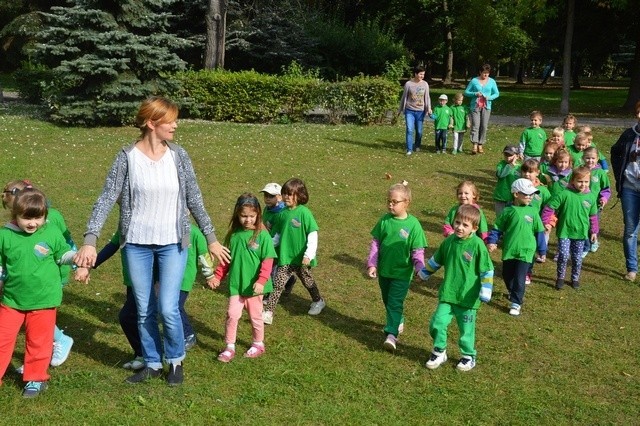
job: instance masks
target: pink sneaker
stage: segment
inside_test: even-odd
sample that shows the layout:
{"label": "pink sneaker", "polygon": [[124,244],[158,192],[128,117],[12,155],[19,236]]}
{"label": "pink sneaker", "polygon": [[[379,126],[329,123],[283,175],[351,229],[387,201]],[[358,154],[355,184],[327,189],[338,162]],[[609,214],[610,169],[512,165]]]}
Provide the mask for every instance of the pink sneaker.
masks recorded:
{"label": "pink sneaker", "polygon": [[253,344],[249,349],[245,352],[244,357],[249,358],[255,358],[259,357],[264,354],[266,350],[264,345]]}

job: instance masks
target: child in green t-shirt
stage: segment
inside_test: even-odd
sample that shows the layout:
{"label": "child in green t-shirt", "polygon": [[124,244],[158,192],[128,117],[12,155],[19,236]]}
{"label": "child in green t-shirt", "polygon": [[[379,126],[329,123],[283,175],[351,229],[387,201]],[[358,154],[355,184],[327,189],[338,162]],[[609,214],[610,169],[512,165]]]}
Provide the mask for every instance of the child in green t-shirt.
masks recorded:
{"label": "child in green t-shirt", "polygon": [[402,184],[395,184],[390,187],[387,196],[387,203],[388,211],[377,223],[371,232],[372,240],[367,261],[367,273],[372,279],[377,277],[386,313],[386,324],[383,331],[387,335],[383,345],[388,351],[395,351],[397,343],[398,336],[404,329],[404,319],[403,312],[404,304],[414,272],[419,271],[424,267],[424,249],[427,245],[425,234],[420,223],[417,218],[406,212],[412,200],[410,188]]}
{"label": "child in green t-shirt", "polygon": [[546,132],[540,127],[543,118],[541,112],[537,111],[532,111],[530,115],[531,126],[524,130],[520,138],[520,152],[524,159],[533,158],[539,161],[542,155],[545,142],[547,139]]}
{"label": "child in green t-shirt", "polygon": [[461,153],[463,152],[462,146],[466,131],[469,126],[469,109],[468,105],[463,104],[464,97],[462,93],[457,93],[454,98],[454,105],[451,106],[453,121],[453,145],[452,154]]}
{"label": "child in green t-shirt", "polygon": [[479,201],[479,192],[475,184],[470,181],[463,181],[456,187],[456,195],[458,199],[458,203],[451,208],[445,219],[445,222],[443,226],[443,235],[446,237],[454,233],[453,225],[458,208],[462,205],[469,204],[475,206],[480,212],[480,219],[478,232],[478,236],[485,240],[489,232],[487,220],[483,212],[478,203]]}
{"label": "child in green t-shirt", "polygon": [[[585,167],[589,168],[591,173],[590,188],[591,193],[598,206],[598,218],[599,220],[604,207],[608,202],[611,195],[610,182],[607,171],[602,168],[599,162],[599,153],[596,147],[588,147],[583,152],[583,160]],[[599,241],[597,240],[592,243],[588,238],[585,242],[585,252],[588,248],[590,252],[596,252],[599,247]]]}
{"label": "child in green t-shirt", "polygon": [[458,209],[454,223],[455,233],[446,238],[426,264],[425,268],[418,275],[425,281],[443,265],[445,270],[443,281],[440,286],[438,305],[429,325],[430,334],[434,341],[434,346],[426,367],[434,370],[447,360],[446,348],[447,344],[447,329],[451,321],[455,317],[460,331],[459,340],[460,351],[462,356],[456,367],[459,371],[469,371],[476,366],[475,330],[476,316],[480,301],[489,302],[492,293],[494,269],[489,253],[483,241],[476,234],[480,218],[480,211],[472,205],[462,205]]}
{"label": "child in green t-shirt", "polygon": [[439,98],[439,104],[433,110],[432,118],[434,119],[435,133],[435,139],[436,153],[446,153],[448,129],[453,128],[453,112],[447,104],[448,98],[446,94],[442,94]]}
{"label": "child in green t-shirt", "polygon": [[573,145],[576,134],[574,130],[577,124],[577,118],[572,114],[567,114],[563,120],[562,126],[564,130],[564,143],[566,147]]}
{"label": "child in green t-shirt", "polygon": [[[546,185],[540,181],[540,163],[534,159],[529,159],[524,161],[520,169],[522,178],[525,178],[530,180],[539,192],[532,195],[531,205],[536,208],[539,214],[541,214],[543,208],[551,197],[551,195]],[[529,285],[531,282],[531,278],[533,267],[532,265],[525,279],[525,284]],[[537,255],[535,259],[536,263],[543,263],[547,260],[545,255],[541,256]],[[545,231],[544,236],[546,245],[548,245],[550,232]],[[551,224],[555,227],[555,221]]]}
{"label": "child in green t-shirt", "polygon": [[565,148],[559,148],[555,151],[546,175],[548,188],[552,197],[563,191],[569,184],[571,178],[571,174],[573,170],[573,165],[571,156]]}
{"label": "child in green t-shirt", "polygon": [[507,145],[503,150],[504,159],[500,161],[496,167],[496,172],[497,182],[493,194],[496,215],[497,217],[512,199],[511,192],[510,192],[512,183],[519,177],[519,170],[520,166],[518,162],[519,156],[519,148],[514,145]]}
{"label": "child in green t-shirt", "polygon": [[219,264],[215,271],[214,276],[208,283],[213,290],[220,285],[221,280],[228,276],[229,294],[225,339],[226,347],[218,356],[219,361],[228,362],[234,359],[238,325],[243,309],[247,310],[251,320],[253,341],[251,347],[245,352],[244,357],[256,358],[265,353],[263,311],[262,299],[264,294],[272,291],[271,270],[276,254],[271,237],[262,226],[262,211],[258,200],[253,194],[244,193],[237,200],[224,245],[230,249],[231,263]]}
{"label": "child in green t-shirt", "polygon": [[580,288],[579,280],[581,271],[584,240],[589,237],[592,242],[596,241],[599,230],[597,212],[597,204],[590,192],[590,170],[584,166],[573,169],[569,186],[564,190],[553,196],[543,210],[542,219],[546,229],[551,229],[549,219],[554,213],[558,219],[556,230],[558,242],[557,277],[555,288],[559,290],[563,288],[566,273],[567,263],[570,256],[572,263],[571,284],[574,289]]}
{"label": "child in green t-shirt", "polygon": [[502,258],[503,262],[502,275],[509,294],[510,306],[509,314],[513,316],[519,316],[523,302],[526,284],[526,277],[529,272],[536,251],[539,256],[545,256],[547,247],[544,236],[544,227],[541,220],[539,207],[531,205],[533,196],[540,192],[529,179],[521,178],[512,183],[513,204],[505,209],[496,220],[493,230],[489,234],[487,245],[489,252],[495,251],[500,237],[505,236],[502,248]]}

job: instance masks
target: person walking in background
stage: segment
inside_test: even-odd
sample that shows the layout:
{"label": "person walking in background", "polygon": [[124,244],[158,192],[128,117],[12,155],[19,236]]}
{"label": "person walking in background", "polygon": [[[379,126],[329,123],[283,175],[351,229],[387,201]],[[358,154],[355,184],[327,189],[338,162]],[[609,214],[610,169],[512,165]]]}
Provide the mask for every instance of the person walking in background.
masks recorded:
{"label": "person walking in background", "polygon": [[410,188],[402,184],[395,184],[389,188],[387,196],[387,204],[388,212],[380,219],[371,232],[372,238],[367,263],[367,275],[372,278],[377,278],[386,312],[386,323],[383,331],[387,335],[383,345],[386,350],[395,351],[399,334],[404,331],[404,303],[415,271],[421,271],[424,267],[424,249],[427,245],[425,234],[420,223],[416,217],[409,214],[407,210],[412,200]]}
{"label": "person walking in background", "polygon": [[405,83],[398,114],[404,113],[406,126],[406,154],[409,155],[420,150],[423,132],[423,124],[425,115],[431,115],[432,111],[428,83],[424,81],[425,69],[419,65],[413,68],[413,77]]}
{"label": "person walking in background", "polygon": [[486,141],[487,130],[491,112],[492,105],[492,101],[499,97],[499,91],[496,83],[494,79],[489,77],[491,70],[490,64],[485,64],[480,67],[478,77],[472,78],[465,90],[464,95],[472,100],[470,102],[471,126],[470,137],[473,145],[472,154],[483,153],[483,146]]}
{"label": "person walking in background", "polygon": [[244,193],[237,200],[224,244],[230,248],[231,263],[219,264],[208,284],[212,289],[216,289],[224,277],[229,276],[229,298],[226,325],[225,339],[226,347],[218,356],[220,362],[230,362],[235,356],[238,324],[244,308],[249,313],[252,329],[252,343],[249,349],[245,352],[244,357],[257,358],[265,353],[263,311],[263,295],[269,293],[273,290],[271,271],[276,254],[271,237],[262,225],[262,211],[258,200],[253,194]]}
{"label": "person walking in background", "polygon": [[519,177],[520,164],[518,163],[519,155],[519,148],[514,145],[507,145],[503,150],[503,158],[496,167],[496,173],[497,181],[493,193],[494,204],[496,217],[499,216],[503,209],[512,201],[511,186],[515,180]]}
{"label": "person walking in background", "polygon": [[636,281],[638,269],[638,233],[640,222],[640,101],[637,101],[634,111],[637,121],[632,127],[625,130],[611,148],[610,153],[617,197],[620,197],[623,216],[624,228],[622,240],[627,274],[623,277],[629,281]]}
{"label": "person walking in background", "polygon": [[547,137],[545,130],[540,127],[543,119],[542,114],[538,111],[532,111],[530,115],[531,126],[524,130],[520,138],[520,153],[525,161],[530,158],[540,161],[543,153],[543,150]]}
{"label": "person walking in background", "polygon": [[453,128],[453,112],[447,104],[448,98],[446,94],[441,94],[439,97],[439,103],[433,110],[432,118],[434,119],[435,135],[435,140],[436,154],[442,153],[446,153],[448,132],[450,128]]}
{"label": "person walking in background", "polygon": [[463,105],[464,97],[462,93],[457,93],[454,98],[454,104],[451,108],[453,117],[453,147],[452,154],[461,153],[463,152],[462,146],[468,126],[469,118],[469,109],[467,105]]}
{"label": "person walking in background", "polygon": [[[178,109],[175,103],[161,97],[151,97],[142,102],[135,121],[141,132],[140,138],[131,145],[120,150],[107,176],[103,190],[96,202],[87,225],[84,244],[75,256],[75,261],[79,266],[92,267],[96,260],[96,241],[111,209],[118,200],[120,205],[119,228],[121,236],[120,244],[127,268],[130,274],[138,313],[138,322],[145,367],[125,380],[129,383],[139,383],[163,374],[163,357],[170,366],[166,380],[171,387],[183,383],[183,360],[185,356],[185,342],[179,307],[180,290],[184,274],[190,239],[190,212],[206,238],[211,257],[227,264],[230,252],[218,242],[210,218],[205,209],[203,199],[191,161],[185,149],[172,142],[177,125]],[[154,266],[157,266],[159,287],[157,297],[155,292]],[[159,319],[163,321],[163,339],[160,335]]]}

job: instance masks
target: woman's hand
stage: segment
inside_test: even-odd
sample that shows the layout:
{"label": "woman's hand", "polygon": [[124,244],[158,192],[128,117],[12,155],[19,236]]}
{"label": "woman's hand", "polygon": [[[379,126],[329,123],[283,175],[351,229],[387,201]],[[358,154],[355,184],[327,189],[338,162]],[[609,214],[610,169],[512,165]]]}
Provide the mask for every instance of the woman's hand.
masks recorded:
{"label": "woman's hand", "polygon": [[78,251],[75,255],[73,259],[74,263],[79,267],[88,268],[92,268],[95,264],[97,256],[96,248],[93,246],[84,244]]}
{"label": "woman's hand", "polygon": [[230,263],[231,259],[230,253],[229,249],[223,246],[217,241],[208,245],[208,249],[211,257],[217,259],[222,265]]}

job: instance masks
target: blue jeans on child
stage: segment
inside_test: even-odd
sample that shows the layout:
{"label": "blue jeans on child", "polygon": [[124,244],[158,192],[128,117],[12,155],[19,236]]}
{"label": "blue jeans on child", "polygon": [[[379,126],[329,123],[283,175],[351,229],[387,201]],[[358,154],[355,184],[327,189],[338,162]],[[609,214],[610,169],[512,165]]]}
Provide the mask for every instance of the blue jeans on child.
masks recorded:
{"label": "blue jeans on child", "polygon": [[[132,286],[138,312],[138,326],[142,348],[142,353],[147,367],[155,369],[162,368],[163,342],[160,336],[158,320],[159,313],[163,322],[164,354],[167,363],[180,363],[185,357],[184,335],[179,308],[180,291],[187,258],[187,249],[182,249],[179,243],[161,246],[156,245],[127,244],[122,248],[123,258],[130,274]],[[157,261],[159,286],[157,298],[154,290],[153,267]]]}
{"label": "blue jeans on child", "polygon": [[447,146],[447,140],[448,130],[446,129],[438,129],[436,130],[435,131],[435,141],[436,151],[445,151]]}
{"label": "blue jeans on child", "polygon": [[[425,111],[417,111],[405,109],[406,133],[406,148],[407,152],[411,152],[420,147],[423,133],[423,124],[425,116]],[[415,145],[414,142],[414,131],[415,133]]]}

